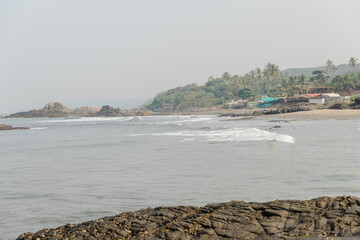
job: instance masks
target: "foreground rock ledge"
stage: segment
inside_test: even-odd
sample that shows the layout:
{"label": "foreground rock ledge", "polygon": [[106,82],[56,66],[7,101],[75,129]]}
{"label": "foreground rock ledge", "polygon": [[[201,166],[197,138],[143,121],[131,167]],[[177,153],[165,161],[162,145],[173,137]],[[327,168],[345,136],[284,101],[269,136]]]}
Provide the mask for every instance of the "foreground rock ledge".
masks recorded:
{"label": "foreground rock ledge", "polygon": [[235,201],[217,204],[210,204],[203,207],[193,207],[189,206],[148,208],[133,212],[127,212],[117,215],[75,225],[68,224],[54,229],[46,229],[33,233],[22,234],[18,239],[337,239],[336,236],[347,237],[360,236],[360,199],[352,196],[343,197],[322,197],[311,200],[302,201],[298,200],[278,200],[266,203]]}
{"label": "foreground rock ledge", "polygon": [[0,131],[11,130],[25,130],[30,128],[27,127],[13,127],[9,125],[1,124],[0,125]]}

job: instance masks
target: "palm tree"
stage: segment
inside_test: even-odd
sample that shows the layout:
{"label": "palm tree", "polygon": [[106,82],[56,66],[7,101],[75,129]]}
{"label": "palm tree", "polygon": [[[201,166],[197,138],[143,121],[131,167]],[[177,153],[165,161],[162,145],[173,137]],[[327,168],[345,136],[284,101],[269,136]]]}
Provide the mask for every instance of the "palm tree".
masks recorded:
{"label": "palm tree", "polygon": [[266,89],[268,93],[272,82],[276,79],[280,77],[280,70],[278,66],[269,62],[265,67],[264,72],[264,76],[267,82],[267,84]]}
{"label": "palm tree", "polygon": [[252,69],[249,73],[249,84],[252,85],[253,85],[254,81],[255,83],[256,77],[256,72],[253,70]]}
{"label": "palm tree", "polygon": [[231,75],[227,72],[225,72],[224,74],[223,72],[222,78],[227,81],[229,81],[231,79]]}
{"label": "palm tree", "polygon": [[263,74],[262,70],[258,67],[255,69],[255,73],[257,85],[257,95],[260,95],[260,91],[261,91],[261,95],[264,94],[263,87]]}
{"label": "palm tree", "polygon": [[358,63],[357,61],[359,60],[353,57],[351,57],[349,61],[349,63],[350,67],[354,69],[355,68],[357,67]]}
{"label": "palm tree", "polygon": [[[358,59],[357,59],[353,57],[351,57],[349,61],[349,64],[350,66],[353,70],[354,71],[358,64]],[[349,91],[349,84],[350,86],[349,77],[347,80],[347,91]]]}
{"label": "palm tree", "polygon": [[326,70],[331,72],[335,72],[337,69],[332,61],[329,59],[328,61],[327,59],[326,66]]}

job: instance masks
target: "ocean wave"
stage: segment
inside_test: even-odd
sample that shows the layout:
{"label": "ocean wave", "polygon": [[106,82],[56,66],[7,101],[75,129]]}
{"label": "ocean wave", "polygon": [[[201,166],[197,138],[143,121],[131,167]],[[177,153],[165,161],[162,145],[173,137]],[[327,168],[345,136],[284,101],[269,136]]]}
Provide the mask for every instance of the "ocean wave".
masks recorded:
{"label": "ocean wave", "polygon": [[81,122],[93,122],[112,121],[129,121],[133,119],[133,117],[81,117],[83,118],[65,119],[47,120],[38,121],[38,122],[43,123],[64,123]]}
{"label": "ocean wave", "polygon": [[197,131],[181,131],[160,133],[140,134],[128,134],[128,136],[173,136],[184,137],[185,142],[187,140],[193,141],[195,139],[199,141],[218,142],[241,141],[274,141],[290,143],[294,143],[295,141],[294,137],[287,135],[279,134],[255,128],[228,128],[230,129],[213,130],[203,131],[205,130]]}
{"label": "ocean wave", "polygon": [[207,117],[202,117],[198,118],[189,118],[185,120],[172,121],[156,122],[150,122],[145,124],[150,125],[169,125],[173,124],[174,125],[178,125],[180,126],[185,123],[198,122],[211,120],[213,118]]}
{"label": "ocean wave", "polygon": [[34,127],[30,128],[30,130],[44,130],[49,128],[47,127]]}

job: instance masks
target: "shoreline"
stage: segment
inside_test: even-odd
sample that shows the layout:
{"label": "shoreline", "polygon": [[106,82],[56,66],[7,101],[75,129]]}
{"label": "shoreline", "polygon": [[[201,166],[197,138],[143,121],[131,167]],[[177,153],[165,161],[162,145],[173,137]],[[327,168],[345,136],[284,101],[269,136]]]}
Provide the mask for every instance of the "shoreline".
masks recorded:
{"label": "shoreline", "polygon": [[[234,110],[226,109],[219,110],[208,111],[192,112],[183,112],[173,113],[173,115],[218,115],[218,116],[227,114],[230,119],[232,113],[236,117],[241,117],[242,115],[245,117],[254,117],[266,119],[268,118],[271,119],[277,118],[282,119],[316,119],[360,119],[360,109],[317,109],[305,111],[300,111],[284,113],[275,114],[257,115],[251,116],[256,111],[260,111],[257,109],[238,109]],[[271,108],[267,109],[262,110],[274,111],[278,109],[275,108]]]}
{"label": "shoreline", "polygon": [[303,111],[296,112],[279,114],[258,116],[261,118],[267,118],[272,119],[276,118],[281,119],[306,119],[310,120],[329,119],[360,119],[360,110],[356,109],[323,109],[319,110]]}
{"label": "shoreline", "polygon": [[[307,110],[293,108],[295,109],[293,111],[283,112],[279,112],[282,108],[266,108],[262,109],[227,109],[209,110],[187,111],[161,112],[154,112],[142,115],[136,114],[123,115],[120,117],[147,116],[156,116],[179,115],[216,115],[220,117],[253,117],[275,119],[273,118],[286,119],[342,119],[360,119],[360,109],[310,109],[305,109]],[[55,118],[82,117],[95,117],[93,116],[80,116],[70,115],[68,116],[58,116]],[[41,118],[54,118],[54,116],[42,116]],[[5,117],[8,119],[17,119],[20,117]],[[41,117],[22,117],[25,118],[39,118]],[[105,117],[112,117],[110,116],[102,116]]]}
{"label": "shoreline", "polygon": [[44,229],[34,233],[25,233],[18,237],[17,240],[42,239],[265,239],[269,240],[290,239],[351,239],[351,237],[360,236],[360,199],[352,196],[342,196],[338,197],[321,197],[310,200],[277,200],[270,202],[262,203],[238,201],[233,201],[225,203],[209,204],[203,207],[186,206],[147,208],[132,212],[125,212],[118,215],[103,218],[74,225],[69,224],[53,229]]}

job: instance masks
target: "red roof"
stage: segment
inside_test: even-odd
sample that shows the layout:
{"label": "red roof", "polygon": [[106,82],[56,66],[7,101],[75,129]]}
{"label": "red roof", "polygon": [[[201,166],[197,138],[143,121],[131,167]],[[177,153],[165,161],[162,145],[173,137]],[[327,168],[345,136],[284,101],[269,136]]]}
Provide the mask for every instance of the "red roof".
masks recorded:
{"label": "red roof", "polygon": [[307,95],[312,98],[320,95],[321,94],[304,94]]}
{"label": "red roof", "polygon": [[319,94],[316,96],[310,98],[315,99],[322,99],[326,97],[324,97]]}

